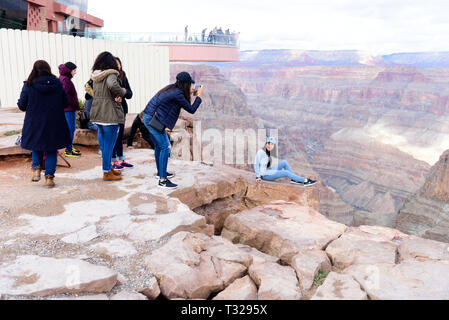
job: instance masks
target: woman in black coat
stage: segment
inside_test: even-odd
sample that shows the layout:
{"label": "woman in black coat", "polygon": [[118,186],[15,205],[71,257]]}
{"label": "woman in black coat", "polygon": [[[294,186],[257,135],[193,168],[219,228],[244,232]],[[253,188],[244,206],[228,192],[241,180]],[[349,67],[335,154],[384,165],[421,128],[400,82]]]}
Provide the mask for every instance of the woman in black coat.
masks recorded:
{"label": "woman in black coat", "polygon": [[45,168],[46,186],[50,187],[54,187],[54,175],[56,170],[57,156],[57,150],[65,148],[71,144],[71,138],[68,126],[65,118],[64,109],[68,102],[65,92],[59,79],[51,73],[51,69],[49,65],[46,61],[40,60],[34,63],[33,69],[23,87],[18,104],[19,109],[26,112],[22,133],[22,137],[21,148],[32,151],[33,169],[33,174],[32,181],[36,182],[40,181],[44,154],[45,156]]}
{"label": "woman in black coat", "polygon": [[[124,124],[119,124],[119,131],[116,143],[114,147],[112,156],[113,168],[117,170],[123,169],[124,167],[131,168],[133,167],[133,165],[125,161],[124,150],[123,152],[124,129]],[[118,67],[120,73],[119,78],[120,84],[122,88],[126,89],[126,93],[122,100],[122,105],[125,117],[125,124],[126,122],[126,116],[128,112],[128,105],[126,100],[132,98],[133,94],[127,77],[122,67],[122,63],[119,57],[115,57]]]}

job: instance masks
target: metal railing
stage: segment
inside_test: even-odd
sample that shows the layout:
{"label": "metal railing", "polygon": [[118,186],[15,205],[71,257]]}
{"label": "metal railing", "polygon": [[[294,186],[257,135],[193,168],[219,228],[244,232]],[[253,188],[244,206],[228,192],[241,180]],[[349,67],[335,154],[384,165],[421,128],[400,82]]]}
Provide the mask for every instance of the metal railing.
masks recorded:
{"label": "metal railing", "polygon": [[235,33],[231,34],[204,34],[194,33],[190,34],[176,33],[156,33],[134,32],[111,32],[93,31],[89,30],[86,32],[81,32],[71,33],[72,35],[96,39],[127,42],[140,43],[173,43],[186,44],[209,45],[240,47],[239,34]]}

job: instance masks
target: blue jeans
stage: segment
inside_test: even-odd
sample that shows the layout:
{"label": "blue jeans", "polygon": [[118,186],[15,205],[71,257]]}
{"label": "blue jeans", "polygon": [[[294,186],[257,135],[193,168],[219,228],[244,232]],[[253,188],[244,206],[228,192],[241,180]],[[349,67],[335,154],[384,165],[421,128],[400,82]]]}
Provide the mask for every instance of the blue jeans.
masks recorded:
{"label": "blue jeans", "polygon": [[293,171],[289,165],[287,161],[284,160],[279,163],[275,169],[268,170],[269,174],[267,175],[262,176],[262,180],[272,181],[276,180],[280,178],[287,177],[295,181],[304,183],[305,182],[305,178],[296,175]]}
{"label": "blue jeans", "polygon": [[154,144],[155,157],[157,169],[159,173],[160,179],[167,179],[167,170],[168,160],[170,153],[170,143],[167,132],[164,130],[162,134],[149,125],[149,123],[153,117],[149,115],[144,114],[143,120],[144,124],[147,128],[152,136]]}
{"label": "blue jeans", "polygon": [[102,161],[103,171],[106,173],[111,171],[112,165],[111,166],[112,152],[117,138],[119,127],[118,125],[98,125],[97,123],[98,129],[98,136],[100,149],[102,153]]}
{"label": "blue jeans", "polygon": [[[88,129],[95,131],[99,131],[98,125],[90,122],[90,120],[88,124]],[[103,143],[102,141],[102,137],[100,137],[100,134],[98,134],[99,146],[101,152],[101,148]]]}
{"label": "blue jeans", "polygon": [[57,159],[57,151],[44,152],[38,151],[32,151],[32,168],[35,169],[39,166],[43,167],[44,160],[43,159],[45,153],[45,176],[49,175],[53,177],[54,177],[56,171]]}
{"label": "blue jeans", "polygon": [[72,111],[67,111],[69,112],[65,112],[65,116],[69,129],[71,137],[71,144],[66,148],[70,153],[73,149],[73,142],[74,134],[76,130],[76,112]]}

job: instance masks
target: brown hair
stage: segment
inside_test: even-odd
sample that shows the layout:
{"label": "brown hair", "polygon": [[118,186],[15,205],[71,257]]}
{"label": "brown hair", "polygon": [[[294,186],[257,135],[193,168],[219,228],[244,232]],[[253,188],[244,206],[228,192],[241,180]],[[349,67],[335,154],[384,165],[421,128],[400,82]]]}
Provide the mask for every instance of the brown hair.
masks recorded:
{"label": "brown hair", "polygon": [[35,82],[39,77],[44,76],[51,76],[56,77],[52,74],[50,65],[45,61],[43,60],[37,60],[34,64],[31,72],[26,82],[27,85],[29,86]]}
{"label": "brown hair", "polygon": [[189,103],[191,103],[191,95],[190,91],[191,87],[191,83],[187,82],[181,82],[177,81],[176,83],[172,84],[169,85],[160,90],[157,94],[157,96],[165,92],[175,88],[179,88],[183,92],[184,96]]}
{"label": "brown hair", "polygon": [[97,57],[92,68],[92,72],[93,71],[99,70],[102,71],[111,69],[119,71],[118,66],[114,57],[110,52],[105,51],[105,52],[100,53]]}
{"label": "brown hair", "polygon": [[123,69],[123,65],[119,57],[115,57],[116,61],[117,59],[120,64],[119,73],[119,78],[121,81],[123,85],[124,79],[125,81],[126,74],[124,70]]}

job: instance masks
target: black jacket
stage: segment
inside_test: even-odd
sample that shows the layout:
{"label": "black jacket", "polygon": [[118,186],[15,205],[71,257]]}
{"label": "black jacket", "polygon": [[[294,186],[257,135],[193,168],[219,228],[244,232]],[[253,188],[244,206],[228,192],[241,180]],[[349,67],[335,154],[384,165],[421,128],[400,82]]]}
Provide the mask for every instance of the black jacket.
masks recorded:
{"label": "black jacket", "polygon": [[29,87],[25,82],[18,101],[19,109],[26,112],[23,126],[21,148],[33,151],[55,151],[66,147],[71,144],[71,137],[65,116],[64,109],[68,104],[68,99],[61,83],[60,80],[53,76],[41,76]]}
{"label": "black jacket", "polygon": [[125,75],[124,82],[120,81],[120,77],[119,79],[120,85],[123,87],[121,88],[125,88],[127,92],[122,100],[122,105],[124,112],[125,116],[127,114],[129,110],[128,109],[127,99],[131,99],[133,95],[129,82],[126,76]]}
{"label": "black jacket", "polygon": [[172,130],[174,127],[178,119],[180,114],[181,108],[185,109],[188,113],[194,114],[200,105],[202,101],[200,97],[197,96],[192,106],[189,102],[185,97],[181,89],[177,88],[173,88],[159,95],[155,95],[150,101],[147,105],[144,111],[147,115],[154,116],[155,112],[158,120],[169,129]]}
{"label": "black jacket", "polygon": [[138,114],[133,122],[130,132],[128,135],[127,142],[127,146],[132,146],[134,137],[138,129],[142,133],[142,137],[148,142],[154,150],[154,146],[153,139],[150,132],[149,131],[141,120],[139,115]]}

